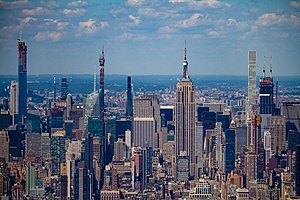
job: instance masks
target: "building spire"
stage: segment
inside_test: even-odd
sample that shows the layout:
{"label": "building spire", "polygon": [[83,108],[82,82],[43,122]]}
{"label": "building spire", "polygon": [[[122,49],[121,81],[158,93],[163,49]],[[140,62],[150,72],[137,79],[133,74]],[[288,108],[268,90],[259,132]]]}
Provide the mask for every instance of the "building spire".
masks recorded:
{"label": "building spire", "polygon": [[189,79],[188,70],[188,64],[186,56],[186,40],[185,42],[184,56],[183,67],[183,78],[185,79]]}

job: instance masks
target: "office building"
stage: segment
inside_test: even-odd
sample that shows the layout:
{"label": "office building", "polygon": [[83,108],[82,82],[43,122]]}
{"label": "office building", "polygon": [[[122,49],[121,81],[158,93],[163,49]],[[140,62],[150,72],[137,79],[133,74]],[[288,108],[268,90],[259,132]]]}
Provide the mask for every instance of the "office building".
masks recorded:
{"label": "office building", "polygon": [[13,124],[17,123],[18,120],[16,119],[19,113],[19,89],[18,82],[16,80],[12,80],[14,81],[11,81],[10,90],[10,114],[12,115],[13,123]]}
{"label": "office building", "polygon": [[26,156],[30,156],[41,157],[41,134],[37,133],[27,133],[25,137],[26,137]]}
{"label": "office building", "polygon": [[18,40],[18,84],[19,88],[18,89],[19,93],[18,102],[19,109],[18,110],[19,113],[18,122],[22,122],[22,120],[25,116],[26,118],[27,108],[27,47],[25,44],[25,42]]}
{"label": "office building", "polygon": [[0,158],[4,158],[7,163],[9,162],[9,137],[8,132],[3,130],[4,131],[0,131]]}
{"label": "office building", "polygon": [[120,120],[116,120],[116,139],[118,138],[122,138],[123,140],[124,142],[125,140],[125,132],[128,130],[132,131],[132,120],[134,119],[121,118]]}
{"label": "office building", "polygon": [[153,143],[154,139],[153,137],[155,133],[155,120],[152,116],[152,118],[146,118],[134,117],[134,124],[133,131],[134,129],[133,140],[134,146],[143,148],[147,146],[152,146],[153,148]]}
{"label": "office building", "polygon": [[126,107],[126,117],[130,119],[132,119],[133,115],[133,96],[132,91],[131,76],[128,76],[127,79],[127,89],[126,94],[127,98]]}
{"label": "office building", "polygon": [[126,145],[124,141],[122,140],[124,139],[118,138],[119,139],[115,142],[114,143],[114,153],[113,160],[116,161],[123,161],[126,156]]}
{"label": "office building", "polygon": [[271,135],[272,140],[271,149],[273,153],[278,153],[285,152],[287,148],[286,143],[286,120],[284,116],[271,116],[270,120],[270,124],[269,128]]}
{"label": "office building", "polygon": [[[157,95],[141,95],[141,96],[134,99],[134,120],[138,118],[149,118],[147,119],[153,118],[154,122],[154,127],[153,134],[149,137],[152,137],[152,141],[148,141],[154,149],[159,148],[159,135],[161,128],[161,123],[160,108],[159,99]],[[135,131],[134,134],[135,136]]]}
{"label": "office building", "polygon": [[226,175],[231,172],[231,171],[235,169],[235,132],[237,132],[233,129],[227,129],[225,132],[225,169]]}
{"label": "office building", "polygon": [[67,96],[69,92],[69,84],[67,80],[67,78],[62,78],[61,81],[61,100],[64,100],[64,102],[67,98]]}
{"label": "office building", "polygon": [[45,160],[50,160],[51,157],[50,148],[51,141],[50,140],[49,133],[41,133],[41,157]]}
{"label": "office building", "polygon": [[94,92],[88,95],[86,101],[84,111],[84,133],[87,134],[88,130],[88,125],[89,119],[90,117],[97,118],[100,120],[100,112],[99,95],[99,91],[94,91]]}
{"label": "office building", "polygon": [[63,131],[57,131],[51,135],[50,141],[50,145],[51,163],[51,175],[60,175],[60,165],[61,163],[65,163],[66,150],[65,141],[65,132]]}
{"label": "office building", "polygon": [[179,156],[181,155],[180,152],[185,152],[189,158],[190,166],[189,164],[190,170],[190,176],[194,177],[195,175],[196,162],[195,147],[194,140],[195,142],[195,122],[196,118],[195,111],[194,86],[192,81],[189,76],[188,71],[188,63],[186,57],[186,47],[185,52],[183,64],[183,75],[181,79],[177,84],[176,90],[175,111],[175,139],[176,155]]}

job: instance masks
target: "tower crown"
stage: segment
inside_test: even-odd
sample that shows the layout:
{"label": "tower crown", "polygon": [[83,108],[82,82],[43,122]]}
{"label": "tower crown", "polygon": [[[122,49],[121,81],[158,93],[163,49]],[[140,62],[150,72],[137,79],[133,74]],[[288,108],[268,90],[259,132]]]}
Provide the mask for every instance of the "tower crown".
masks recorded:
{"label": "tower crown", "polygon": [[183,68],[183,77],[181,78],[185,79],[189,79],[188,70],[188,62],[186,56],[186,40],[185,42],[185,52],[184,50],[185,54],[184,52]]}
{"label": "tower crown", "polygon": [[102,53],[101,53],[99,61],[100,65],[100,66],[104,66],[105,62],[104,53],[104,46],[102,49]]}

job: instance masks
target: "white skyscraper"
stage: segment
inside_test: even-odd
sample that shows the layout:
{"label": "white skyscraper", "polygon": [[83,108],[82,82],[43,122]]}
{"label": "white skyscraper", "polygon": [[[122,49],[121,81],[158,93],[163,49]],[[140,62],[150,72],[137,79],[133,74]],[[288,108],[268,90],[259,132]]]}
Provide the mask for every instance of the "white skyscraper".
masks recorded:
{"label": "white skyscraper", "polygon": [[247,118],[251,118],[251,112],[253,108],[256,103],[255,99],[256,93],[256,51],[251,50],[249,51],[248,52],[248,94],[247,113]]}

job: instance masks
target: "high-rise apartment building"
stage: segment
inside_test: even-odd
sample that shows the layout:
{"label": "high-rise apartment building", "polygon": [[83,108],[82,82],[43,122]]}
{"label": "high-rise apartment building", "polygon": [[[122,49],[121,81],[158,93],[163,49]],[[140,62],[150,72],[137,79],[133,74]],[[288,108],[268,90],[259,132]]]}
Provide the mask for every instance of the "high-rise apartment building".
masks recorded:
{"label": "high-rise apartment building", "polygon": [[18,116],[19,112],[19,90],[18,81],[14,80],[11,81],[10,92],[10,114],[12,115],[13,123],[14,125],[18,120],[15,118]]}
{"label": "high-rise apartment building", "polygon": [[247,119],[251,118],[251,114],[253,107],[256,103],[255,97],[256,95],[256,51],[251,50],[249,51],[248,52],[248,101],[246,113],[247,113]]}
{"label": "high-rise apartment building", "polygon": [[18,99],[19,103],[18,102],[19,110],[18,108],[19,113],[18,122],[22,122],[23,117],[26,117],[27,109],[27,47],[25,44],[25,42],[18,40],[18,73],[19,95]]}
{"label": "high-rise apartment building", "polygon": [[175,111],[175,138],[176,156],[182,155],[181,152],[186,152],[186,154],[189,158],[190,168],[190,176],[194,177],[195,175],[196,162],[195,147],[195,107],[194,90],[194,86],[192,81],[189,76],[188,71],[188,64],[186,56],[186,47],[185,52],[183,64],[183,75],[181,79],[177,84],[176,90]]}
{"label": "high-rise apartment building", "polygon": [[126,93],[127,97],[126,108],[126,117],[130,118],[130,120],[133,116],[133,98],[132,91],[131,76],[128,76],[127,79],[127,89]]}

